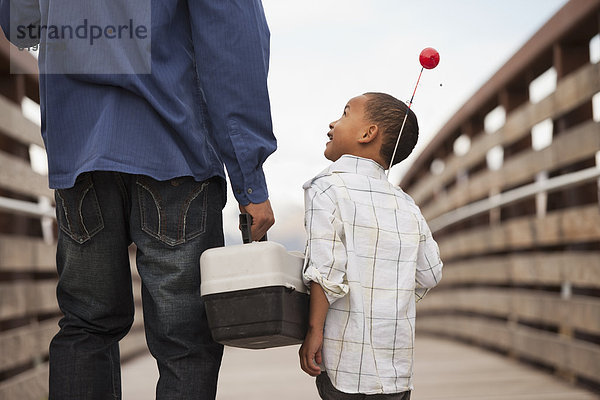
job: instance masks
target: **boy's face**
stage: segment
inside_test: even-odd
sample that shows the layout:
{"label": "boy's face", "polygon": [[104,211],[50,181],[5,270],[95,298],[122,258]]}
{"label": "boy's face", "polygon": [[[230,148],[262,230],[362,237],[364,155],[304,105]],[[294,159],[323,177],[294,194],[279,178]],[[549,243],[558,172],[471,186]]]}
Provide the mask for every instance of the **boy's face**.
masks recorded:
{"label": "boy's face", "polygon": [[327,135],[330,140],[326,145],[324,153],[325,157],[332,161],[337,161],[343,154],[352,154],[356,155],[360,148],[360,144],[359,140],[369,128],[369,123],[364,116],[364,111],[367,100],[367,96],[361,95],[349,100],[344,109],[342,116],[337,120],[330,123],[329,126],[330,130]]}

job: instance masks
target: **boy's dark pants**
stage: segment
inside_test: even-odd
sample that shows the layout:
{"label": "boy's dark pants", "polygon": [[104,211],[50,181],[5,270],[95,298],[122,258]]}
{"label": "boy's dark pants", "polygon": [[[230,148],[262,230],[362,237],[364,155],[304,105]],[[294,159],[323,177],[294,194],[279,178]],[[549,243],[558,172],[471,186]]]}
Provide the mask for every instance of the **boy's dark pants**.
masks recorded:
{"label": "boy's dark pants", "polygon": [[119,342],[128,332],[133,322],[134,308],[128,247],[133,241],[137,246],[137,268],[141,277],[144,321],[148,346],[158,363],[160,377],[157,387],[157,399],[214,399],[223,347],[214,342],[208,327],[200,289],[199,257],[205,249],[223,245],[222,212],[226,194],[223,179],[215,178],[202,182],[186,177],[160,182],[146,176],[109,172],[93,172],[80,175],[73,189],[56,190],[56,204],[59,229],[57,255],[58,279],[57,298],[64,317],[60,322],[61,329],[50,344],[50,400],[100,400],[121,398]]}
{"label": "boy's dark pants", "polygon": [[409,391],[391,394],[376,394],[372,395],[360,394],[350,394],[339,391],[333,386],[329,378],[325,372],[323,372],[317,376],[316,381],[317,388],[320,396],[323,400],[378,400],[410,400],[411,392]]}

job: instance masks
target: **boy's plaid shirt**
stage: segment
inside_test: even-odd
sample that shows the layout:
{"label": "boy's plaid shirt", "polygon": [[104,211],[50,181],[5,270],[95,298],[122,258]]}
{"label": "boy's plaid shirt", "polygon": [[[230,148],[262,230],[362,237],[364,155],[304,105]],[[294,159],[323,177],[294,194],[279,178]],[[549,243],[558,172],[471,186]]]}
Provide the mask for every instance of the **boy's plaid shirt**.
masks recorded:
{"label": "boy's plaid shirt", "polygon": [[324,368],[336,389],[349,393],[394,393],[412,390],[412,373],[416,299],[422,298],[428,289],[436,285],[441,279],[442,267],[438,247],[420,211],[410,196],[388,182],[383,167],[371,160],[345,154],[327,169],[303,186],[305,190],[305,225],[308,237],[304,270],[305,283],[318,282],[323,288],[330,303],[324,331],[323,356]]}

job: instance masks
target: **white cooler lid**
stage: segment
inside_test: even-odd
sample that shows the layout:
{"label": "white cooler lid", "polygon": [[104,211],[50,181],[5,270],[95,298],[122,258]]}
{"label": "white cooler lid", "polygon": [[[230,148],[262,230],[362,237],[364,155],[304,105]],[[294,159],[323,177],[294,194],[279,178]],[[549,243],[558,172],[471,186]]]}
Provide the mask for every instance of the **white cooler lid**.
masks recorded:
{"label": "white cooler lid", "polygon": [[200,258],[201,280],[201,294],[204,295],[273,286],[285,286],[307,294],[307,289],[302,280],[302,271],[304,259],[301,253],[287,251],[284,246],[275,242],[265,241],[217,248],[206,250]]}

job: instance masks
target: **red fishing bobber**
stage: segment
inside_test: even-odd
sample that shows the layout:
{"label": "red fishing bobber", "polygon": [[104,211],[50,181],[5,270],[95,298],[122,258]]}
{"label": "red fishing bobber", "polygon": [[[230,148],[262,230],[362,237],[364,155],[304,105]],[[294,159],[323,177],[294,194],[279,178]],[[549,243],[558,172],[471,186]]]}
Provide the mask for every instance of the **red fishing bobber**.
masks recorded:
{"label": "red fishing bobber", "polygon": [[[410,109],[412,105],[413,101],[422,73],[424,69],[433,69],[438,65],[440,58],[438,51],[431,47],[427,47],[421,51],[419,58],[420,63],[422,67],[410,100],[408,103],[408,108]],[[406,121],[409,113],[406,112],[399,132],[394,150],[391,157],[389,165],[392,165]],[[389,167],[385,175],[389,176],[390,169]]]}
{"label": "red fishing bobber", "polygon": [[437,50],[428,46],[427,48],[423,49],[419,57],[420,64],[426,69],[431,69],[435,68],[438,64],[440,60],[440,56]]}

